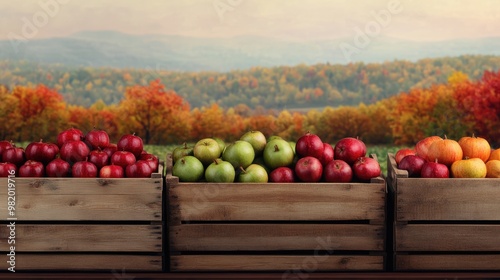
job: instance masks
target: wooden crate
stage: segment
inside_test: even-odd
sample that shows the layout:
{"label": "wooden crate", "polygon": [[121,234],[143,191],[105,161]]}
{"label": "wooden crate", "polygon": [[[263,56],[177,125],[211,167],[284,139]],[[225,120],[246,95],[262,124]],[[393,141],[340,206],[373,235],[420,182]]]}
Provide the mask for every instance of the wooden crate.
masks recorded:
{"label": "wooden crate", "polygon": [[0,178],[0,215],[1,219],[0,232],[0,252],[1,256],[0,269],[6,271],[10,265],[6,261],[11,245],[7,244],[10,233],[7,224],[15,221],[15,239],[16,271],[86,271],[115,271],[120,274],[122,270],[131,271],[163,271],[163,245],[162,198],[164,183],[162,165],[159,172],[152,174],[151,178],[122,178],[118,179],[82,178],[15,178],[15,195],[16,201],[15,220],[8,220],[7,201],[7,178]]}
{"label": "wooden crate", "polygon": [[171,174],[171,158],[168,158],[166,180],[169,208],[168,214],[170,259],[168,266],[172,272],[189,271],[281,271],[287,273],[299,273],[317,271],[383,271],[385,258],[386,185],[383,177],[374,178],[370,183],[270,183],[263,184],[235,183],[183,183]]}
{"label": "wooden crate", "polygon": [[394,220],[394,269],[398,271],[441,270],[500,270],[500,179],[461,179],[457,178],[443,179],[409,178],[407,171],[398,169],[393,154],[388,154],[388,179],[389,191],[393,194]]}

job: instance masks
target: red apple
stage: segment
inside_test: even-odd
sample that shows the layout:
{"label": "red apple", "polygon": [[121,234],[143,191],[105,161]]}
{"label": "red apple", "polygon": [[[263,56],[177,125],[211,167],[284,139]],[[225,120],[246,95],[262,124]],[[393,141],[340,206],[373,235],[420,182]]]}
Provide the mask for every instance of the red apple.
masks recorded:
{"label": "red apple", "polygon": [[108,154],[108,158],[111,159],[111,157],[117,150],[118,152],[117,145],[113,143],[110,143],[107,147],[103,149],[104,152]]}
{"label": "red apple", "polygon": [[323,174],[324,181],[329,182],[345,182],[343,183],[351,182],[353,177],[352,167],[343,160],[333,160],[324,167]]}
{"label": "red apple", "polygon": [[323,171],[323,167],[321,163],[317,158],[310,156],[305,156],[307,157],[300,158],[297,162],[295,166],[295,173],[298,178],[304,182],[317,182],[321,180],[322,175]]}
{"label": "red apple", "polygon": [[94,128],[94,129],[88,132],[85,137],[85,142],[90,148],[94,150],[100,148],[106,148],[110,143],[109,135],[108,135],[106,131],[102,130],[99,130]]}
{"label": "red apple", "polygon": [[89,148],[88,147],[83,141],[77,140],[72,140],[74,141],[70,141],[63,144],[60,150],[60,158],[67,162],[72,163],[86,160],[90,152]]}
{"label": "red apple", "polygon": [[400,164],[398,163],[402,160],[401,159],[408,155],[415,155],[416,153],[414,149],[408,148],[404,148],[400,149],[396,152],[395,157],[396,164]]}
{"label": "red apple", "polygon": [[110,160],[107,153],[103,151],[99,148],[98,150],[94,150],[90,152],[89,156],[88,161],[94,163],[98,169],[102,168],[104,166],[109,164],[110,162]]}
{"label": "red apple", "polygon": [[68,177],[70,174],[71,168],[69,163],[59,158],[56,158],[47,164],[45,168],[45,172],[47,177]]}
{"label": "red apple", "polygon": [[130,165],[136,162],[136,159],[134,155],[130,152],[126,151],[116,151],[111,157],[111,163],[115,165],[118,165],[124,168],[125,168],[129,165]]}
{"label": "red apple", "polygon": [[404,170],[408,171],[408,173],[409,177],[420,177],[422,168],[426,160],[421,157],[417,155],[407,155],[402,159],[398,165],[398,168]]}
{"label": "red apple", "polygon": [[123,135],[118,142],[117,145],[118,150],[131,152],[137,158],[139,158],[143,150],[143,143],[142,139],[134,134],[126,134],[128,135]]}
{"label": "red apple", "polygon": [[64,143],[71,141],[75,141],[82,140],[84,139],[84,135],[82,131],[78,129],[74,128],[70,128],[58,134],[57,139],[57,145],[60,149],[62,147]]}
{"label": "red apple", "polygon": [[146,153],[142,153],[139,159],[147,161],[154,173],[155,172],[158,170],[159,163],[159,161],[158,157],[152,154]]}
{"label": "red apple", "polygon": [[44,170],[44,165],[40,162],[36,161],[28,160],[19,168],[19,177],[43,177],[45,173]]}
{"label": "red apple", "polygon": [[299,138],[296,143],[295,150],[299,157],[305,157],[310,156],[319,159],[321,158],[324,150],[324,146],[322,141],[319,136],[308,132]]}
{"label": "red apple", "polygon": [[360,139],[350,137],[346,137],[338,141],[335,146],[334,151],[334,158],[337,159],[342,160],[346,162],[351,165],[360,157],[366,157],[366,146],[363,141],[359,140]]}
{"label": "red apple", "polygon": [[101,168],[99,172],[99,177],[104,178],[123,178],[124,176],[124,168],[118,165],[106,165]]}
{"label": "red apple", "polygon": [[361,181],[366,182],[370,181],[370,179],[376,177],[380,176],[381,172],[381,169],[379,164],[375,159],[368,157],[359,157],[354,163],[352,167],[353,171],[355,177]]}
{"label": "red apple", "polygon": [[421,172],[421,177],[424,178],[449,178],[449,170],[447,166],[443,164],[437,162],[437,160],[434,162],[426,161],[422,167]]}
{"label": "red apple", "polygon": [[149,165],[145,160],[140,160],[128,166],[125,169],[125,173],[127,178],[149,178],[153,172],[153,171]]}
{"label": "red apple", "polygon": [[[415,146],[415,150],[416,154],[420,156],[426,160],[429,161],[427,154],[428,154],[428,151],[433,142],[437,141],[438,140],[442,140],[442,138],[438,136],[429,136],[417,142],[417,144]],[[430,161],[434,161],[434,159],[430,160]]]}
{"label": "red apple", "polygon": [[36,161],[42,162],[45,166],[47,164],[55,158],[59,152],[59,148],[55,144],[49,143],[45,143],[41,140],[38,142],[33,142],[28,145],[25,150],[26,159]]}
{"label": "red apple", "polygon": [[323,166],[325,166],[334,159],[334,150],[332,146],[328,143],[323,143],[324,148],[321,156],[319,159]]}
{"label": "red apple", "polygon": [[11,141],[0,141],[0,159],[4,151],[13,147],[13,142]]}
{"label": "red apple", "polygon": [[88,161],[81,161],[74,163],[72,167],[72,176],[76,178],[93,178],[97,177],[98,171],[96,165]]}
{"label": "red apple", "polygon": [[291,168],[287,167],[279,167],[275,169],[269,174],[269,182],[282,183],[292,183],[296,181],[294,172]]}
{"label": "red apple", "polygon": [[0,177],[4,177],[15,176],[18,170],[16,165],[12,163],[5,162],[1,162],[0,165]]}
{"label": "red apple", "polygon": [[13,147],[4,151],[2,155],[2,161],[12,163],[19,167],[25,163],[26,159],[25,154],[25,150],[22,148],[13,146]]}

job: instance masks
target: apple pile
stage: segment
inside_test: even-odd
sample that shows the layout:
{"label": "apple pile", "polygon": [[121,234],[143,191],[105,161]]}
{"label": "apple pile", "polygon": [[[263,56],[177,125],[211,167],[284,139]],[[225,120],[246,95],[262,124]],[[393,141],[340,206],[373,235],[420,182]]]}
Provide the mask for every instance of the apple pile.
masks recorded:
{"label": "apple pile", "polygon": [[395,160],[399,169],[407,170],[409,177],[436,178],[500,178],[500,149],[492,149],[488,141],[483,138],[472,135],[471,137],[465,136],[457,141],[445,137],[435,136],[430,136],[418,141],[414,148],[403,148],[397,151],[395,155]]}
{"label": "apple pile", "polygon": [[228,145],[221,138],[207,138],[199,140],[194,146],[190,147],[186,144],[174,149],[172,155],[173,164],[172,175],[177,176],[181,182],[223,182],[227,183],[238,182],[264,183],[269,182],[291,183],[296,182],[335,182],[368,181],[372,178],[381,175],[380,166],[376,160],[366,156],[366,146],[361,140],[354,138],[344,138],[337,142],[335,146],[325,143],[315,134],[307,133],[299,138],[296,142],[285,140],[278,136],[272,136],[267,139],[261,131],[249,131],[242,135],[240,139]]}
{"label": "apple pile", "polygon": [[10,141],[0,141],[0,177],[5,177],[14,172],[17,177],[44,177],[107,178],[146,178],[158,170],[159,161],[156,156],[143,150],[143,142],[141,138],[133,134],[123,135],[117,143],[110,143],[109,135],[103,130],[94,129],[85,134],[80,129],[71,128],[59,133],[57,137],[57,143],[47,143],[42,140],[29,143],[25,149],[16,146]]}

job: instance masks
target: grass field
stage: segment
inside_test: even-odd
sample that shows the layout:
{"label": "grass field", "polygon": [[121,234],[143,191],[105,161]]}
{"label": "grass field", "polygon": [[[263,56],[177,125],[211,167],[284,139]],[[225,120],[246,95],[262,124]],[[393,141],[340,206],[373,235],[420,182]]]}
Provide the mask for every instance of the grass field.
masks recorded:
{"label": "grass field", "polygon": [[[377,157],[384,175],[387,175],[387,153],[395,153],[401,146],[367,146],[367,154],[375,154]],[[145,150],[149,152],[154,154],[160,158],[160,160],[165,160],[167,154],[173,151],[176,147],[181,145],[166,145],[162,146],[154,145],[146,145]],[[194,144],[189,144],[192,145]]]}

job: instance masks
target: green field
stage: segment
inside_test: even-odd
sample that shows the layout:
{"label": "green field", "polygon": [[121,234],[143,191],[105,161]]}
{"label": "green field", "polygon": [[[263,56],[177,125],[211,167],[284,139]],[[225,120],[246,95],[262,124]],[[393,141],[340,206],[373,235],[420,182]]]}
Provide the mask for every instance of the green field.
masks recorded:
{"label": "green field", "polygon": [[[368,146],[367,149],[368,149],[367,154],[375,154],[377,157],[381,167],[383,173],[386,177],[387,173],[387,153],[395,153],[401,146]],[[165,160],[167,153],[172,152],[174,148],[181,145],[165,145],[161,146],[155,145],[146,145],[145,150],[149,152],[154,154],[160,158],[160,160]],[[189,144],[192,145],[194,144]]]}

